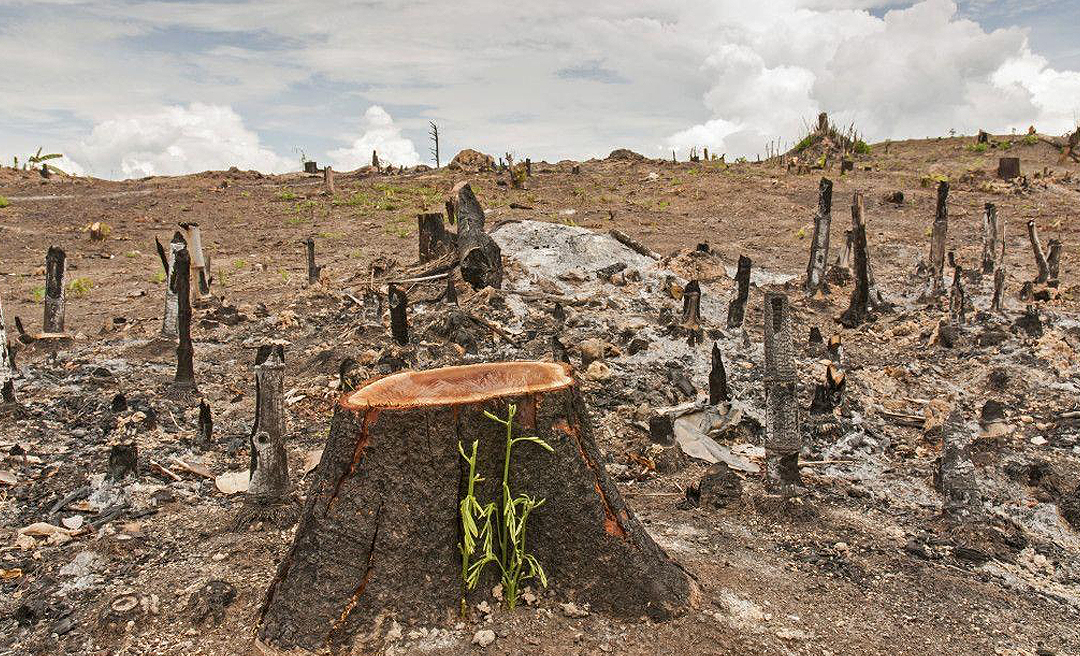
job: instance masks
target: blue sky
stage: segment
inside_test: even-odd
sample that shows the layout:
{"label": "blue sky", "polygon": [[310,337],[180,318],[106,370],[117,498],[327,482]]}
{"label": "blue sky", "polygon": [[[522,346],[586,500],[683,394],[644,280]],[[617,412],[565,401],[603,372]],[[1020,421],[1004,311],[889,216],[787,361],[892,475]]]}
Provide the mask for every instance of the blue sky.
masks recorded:
{"label": "blue sky", "polygon": [[779,0],[755,4],[737,0],[606,0],[508,4],[494,0],[322,1],[316,5],[292,0],[0,0],[0,130],[0,157],[23,156],[39,147],[64,151],[69,168],[98,176],[119,178],[238,166],[269,171],[295,170],[302,155],[346,169],[369,161],[372,148],[385,160],[408,164],[427,160],[427,121],[440,124],[445,160],[463,146],[552,160],[602,156],[615,147],[630,147],[650,155],[704,145],[716,152],[752,156],[774,138],[790,144],[819,110],[856,125],[870,139],[935,136],[955,131],[1024,129],[1034,123],[1043,132],[1062,133],[1080,118],[1080,46],[1073,27],[1080,23],[1080,4],[1074,0],[924,0],[918,3],[868,0]]}

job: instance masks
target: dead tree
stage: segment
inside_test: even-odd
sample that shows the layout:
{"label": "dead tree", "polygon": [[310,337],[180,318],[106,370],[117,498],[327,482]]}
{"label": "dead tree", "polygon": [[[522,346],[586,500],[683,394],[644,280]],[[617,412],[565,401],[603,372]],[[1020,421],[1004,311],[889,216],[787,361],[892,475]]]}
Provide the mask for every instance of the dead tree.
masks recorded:
{"label": "dead tree", "polygon": [[418,235],[418,259],[422,264],[437,259],[450,252],[456,250],[454,235],[445,229],[442,213],[437,212],[432,213],[417,214]]}
{"label": "dead tree", "polygon": [[950,251],[949,259],[953,269],[953,277],[950,294],[950,319],[955,329],[966,323],[966,311],[967,297],[963,286],[962,275],[962,266],[956,261],[954,253]]}
{"label": "dead tree", "polygon": [[408,327],[407,308],[408,302],[406,292],[395,284],[389,283],[387,296],[389,308],[392,338],[398,344],[403,346],[408,344]]}
{"label": "dead tree", "polygon": [[380,170],[380,161],[377,155],[377,151],[373,150],[371,162],[371,166],[378,171]]}
{"label": "dead tree", "polygon": [[950,184],[946,181],[940,181],[937,190],[937,204],[935,218],[932,228],[929,267],[928,297],[935,297],[943,293],[944,289],[943,279],[948,225],[948,216],[947,203]]}
{"label": "dead tree", "polygon": [[169,284],[178,301],[177,324],[178,329],[177,366],[172,386],[172,391],[179,394],[192,393],[196,391],[193,360],[194,351],[191,335],[192,310],[190,294],[190,273],[191,261],[188,249],[185,247],[176,252]]}
{"label": "dead tree", "polygon": [[740,254],[735,278],[736,286],[736,293],[729,303],[727,321],[728,329],[739,328],[743,322],[745,307],[749,292],[751,267],[751,258]]}
{"label": "dead tree", "polygon": [[451,192],[450,201],[458,228],[457,237],[457,247],[462,278],[476,290],[486,287],[501,288],[503,270],[500,247],[485,231],[485,213],[467,181],[457,183]]}
{"label": "dead tree", "polygon": [[1048,243],[1047,267],[1048,275],[1047,284],[1055,288],[1059,284],[1060,264],[1062,245],[1060,241],[1056,239],[1051,239]]}
{"label": "dead tree", "polygon": [[[681,613],[698,592],[686,572],[653,541],[604,469],[603,457],[594,440],[585,404],[568,366],[548,362],[511,362],[478,364],[396,374],[372,381],[339,401],[296,535],[271,584],[259,614],[257,640],[274,653],[299,651],[341,653],[366,651],[382,632],[387,616],[407,625],[438,623],[487,597],[497,581],[497,566],[482,571],[475,589],[464,588],[460,508],[466,494],[482,503],[503,498],[504,470],[509,491],[545,501],[530,512],[521,543],[545,570],[549,591],[619,617],[666,619]],[[475,453],[475,486],[462,487],[471,469],[460,453]],[[511,437],[536,436],[551,449],[524,440],[506,451]],[[491,523],[497,527],[504,519],[497,513]],[[466,565],[480,559],[477,552]]]}
{"label": "dead tree", "polygon": [[12,404],[17,403],[13,382],[15,370],[13,357],[7,339],[6,325],[3,313],[2,301],[0,301],[0,401],[5,404]]}
{"label": "dead tree", "polygon": [[324,192],[332,197],[336,193],[334,181],[334,173],[331,166],[328,165],[323,168],[324,182]]}
{"label": "dead tree", "polygon": [[303,242],[306,248],[308,286],[313,286],[319,283],[321,272],[323,267],[316,265],[315,252],[315,240],[310,236]]}
{"label": "dead tree", "polygon": [[852,231],[852,243],[855,285],[850,298],[849,307],[840,317],[840,323],[849,328],[855,328],[865,322],[869,315],[869,306],[871,291],[869,263],[865,224],[861,221],[861,210],[854,209],[861,206],[861,197],[856,191],[856,197],[852,212],[860,215]]}
{"label": "dead tree", "polygon": [[1049,264],[1044,251],[1041,245],[1036,224],[1034,219],[1030,219],[1027,223],[1027,229],[1035,260],[1038,270],[1038,274],[1034,281],[1037,284],[1044,284],[1048,281],[1050,274]]}
{"label": "dead tree", "polygon": [[64,249],[54,245],[48,249],[45,261],[45,287],[43,332],[49,334],[64,334],[65,320],[65,290],[66,256]]}
{"label": "dead tree", "polygon": [[284,347],[279,344],[264,344],[257,350],[255,367],[256,395],[256,415],[250,439],[250,483],[247,493],[250,500],[263,505],[277,501],[287,493],[289,485],[288,465],[285,447],[284,376]]}
{"label": "dead tree", "polygon": [[688,333],[688,343],[692,346],[698,343],[702,336],[700,308],[701,291],[699,282],[692,279],[683,290],[683,303],[682,318],[680,326]]}
{"label": "dead tree", "polygon": [[807,294],[812,296],[820,292],[827,291],[825,276],[829,247],[833,184],[829,179],[822,177],[819,186],[818,210],[814,220],[814,228],[806,279],[804,288]]}
{"label": "dead tree", "polygon": [[441,167],[440,161],[439,140],[439,133],[438,128],[434,121],[429,121],[430,130],[429,131],[429,137],[431,138],[432,144],[430,148],[430,152],[435,162],[435,168],[437,169]]}
{"label": "dead tree", "polygon": [[191,222],[178,224],[185,231],[190,260],[194,270],[197,285],[196,289],[198,297],[207,296],[210,292],[209,260],[206,256],[202,246],[200,229],[198,223]]}
{"label": "dead tree", "polygon": [[1003,257],[1004,249],[1004,236],[1003,225],[999,225],[996,207],[993,203],[986,203],[983,221],[982,273],[987,274],[995,272]]}
{"label": "dead tree", "polygon": [[177,317],[178,313],[178,298],[172,288],[170,281],[176,255],[179,250],[186,248],[186,242],[181,232],[175,231],[170,243],[170,249],[167,256],[159,240],[155,239],[158,254],[164,271],[166,283],[165,288],[165,296],[164,313],[161,332],[164,337],[175,339],[178,335]]}
{"label": "dead tree", "polygon": [[730,401],[730,395],[727,382],[726,372],[722,358],[722,354],[715,341],[711,353],[711,366],[708,380],[709,382],[709,404],[716,405]]}
{"label": "dead tree", "polygon": [[789,301],[785,293],[767,292],[765,296],[764,330],[765,346],[765,372],[764,377],[766,404],[765,448],[766,452],[766,482],[772,490],[785,494],[793,493],[800,483],[798,457],[802,446],[799,425],[794,358]]}
{"label": "dead tree", "polygon": [[[870,256],[868,241],[865,249],[866,259],[866,270],[868,297],[870,308],[876,311],[887,311],[891,308],[891,304],[885,300],[884,296],[876,284],[872,262]],[[852,209],[852,230],[846,232],[849,236],[849,248],[854,251],[854,236],[855,228],[861,227],[865,236],[866,231],[864,197],[862,193],[857,191],[853,193]]]}

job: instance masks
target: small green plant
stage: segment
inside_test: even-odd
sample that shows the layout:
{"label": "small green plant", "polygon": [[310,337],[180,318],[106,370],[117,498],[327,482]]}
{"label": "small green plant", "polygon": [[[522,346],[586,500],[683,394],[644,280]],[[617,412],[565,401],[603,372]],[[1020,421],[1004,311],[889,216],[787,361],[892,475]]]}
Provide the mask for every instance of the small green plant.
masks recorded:
{"label": "small green plant", "polygon": [[140,256],[141,252],[137,250],[133,250],[125,253],[125,257],[130,258],[136,258]]}
{"label": "small green plant", "polygon": [[286,224],[290,226],[294,226],[303,224],[307,220],[301,216],[293,216],[286,219]]}
{"label": "small green plant", "polygon": [[297,199],[298,197],[295,193],[289,190],[282,190],[278,195],[278,199],[284,201],[292,201]]}
{"label": "small green plant", "polygon": [[795,145],[795,151],[800,153],[810,147],[813,143],[813,135],[808,135],[805,137]]}
{"label": "small green plant", "polygon": [[287,283],[290,279],[290,274],[286,269],[282,268],[283,269],[279,269],[279,274],[283,281]]}
{"label": "small green plant", "polygon": [[852,148],[854,153],[862,155],[867,155],[871,153],[871,147],[864,141],[860,139],[855,141]]}
{"label": "small green plant", "polygon": [[807,233],[805,227],[800,227],[796,234],[796,237],[801,240],[805,238]]}
{"label": "small green plant", "polygon": [[68,286],[68,293],[77,298],[87,295],[93,287],[93,281],[88,278],[80,277],[71,281]]}
{"label": "small green plant", "polygon": [[998,149],[1004,151],[1008,151],[1013,147],[1015,142],[1011,140],[1007,140],[1002,142],[998,145]]}
{"label": "small green plant", "polygon": [[36,287],[31,292],[31,297],[35,303],[40,303],[44,301],[45,295],[45,287]]}
{"label": "small green plant", "polygon": [[156,284],[164,284],[166,276],[163,268],[159,267],[155,273],[150,276],[150,281]]}
{"label": "small green plant", "polygon": [[10,201],[5,197],[4,196],[0,196],[0,208],[4,208],[9,206],[10,205]]}
{"label": "small green plant", "polygon": [[[513,421],[517,410],[516,405],[510,403],[506,420],[486,411],[484,416],[506,427],[506,438],[503,464],[501,521],[491,523],[496,507],[494,502],[484,505],[475,498],[475,483],[484,480],[476,475],[477,442],[472,443],[472,457],[466,455],[463,446],[459,442],[459,451],[470,467],[468,493],[461,503],[461,517],[464,539],[459,545],[463,557],[462,568],[462,580],[467,589],[474,589],[486,564],[493,562],[499,566],[505,603],[509,611],[515,608],[521,583],[535,577],[543,587],[547,587],[547,578],[539,561],[527,551],[525,539],[527,521],[530,514],[545,503],[546,499],[537,499],[523,493],[514,498],[509,485],[510,458],[514,445],[523,442],[531,442],[550,452],[555,450],[538,436],[513,437]],[[470,560],[479,545],[483,548],[480,558],[474,562]],[[494,538],[497,538],[499,552],[495,552]]]}
{"label": "small green plant", "polygon": [[670,206],[670,201],[664,200],[659,200],[657,204],[659,210],[664,210],[668,207]]}
{"label": "small green plant", "polygon": [[975,144],[970,144],[967,148],[969,151],[977,153],[985,153],[989,149],[989,145],[986,143],[977,143]]}
{"label": "small green plant", "polygon": [[1023,144],[1030,146],[1036,145],[1039,141],[1038,135],[1032,134],[1027,134],[1023,139]]}

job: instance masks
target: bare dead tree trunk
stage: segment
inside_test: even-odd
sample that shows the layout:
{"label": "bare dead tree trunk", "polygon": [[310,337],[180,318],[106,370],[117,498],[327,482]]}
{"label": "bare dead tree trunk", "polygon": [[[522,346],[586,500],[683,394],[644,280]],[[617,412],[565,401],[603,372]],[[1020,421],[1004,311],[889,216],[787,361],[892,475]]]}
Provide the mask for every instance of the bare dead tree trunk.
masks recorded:
{"label": "bare dead tree trunk", "polygon": [[833,183],[829,179],[822,177],[819,184],[819,194],[818,211],[814,219],[814,228],[806,279],[805,290],[808,295],[814,295],[821,291],[826,291],[825,274],[828,256],[830,235]]}
{"label": "bare dead tree trunk", "polygon": [[948,224],[947,202],[950,184],[946,181],[940,181],[937,190],[937,206],[935,218],[932,229],[930,255],[929,259],[930,275],[929,291],[931,296],[937,296],[944,292],[943,278]]}
{"label": "bare dead tree trunk", "polygon": [[739,328],[743,322],[746,302],[748,298],[750,281],[751,265],[751,258],[741,254],[738,261],[738,267],[735,279],[736,285],[736,294],[729,303],[727,322],[728,328]]}
{"label": "bare dead tree trunk", "polygon": [[179,251],[186,248],[186,242],[181,232],[176,231],[170,241],[168,255],[166,256],[163,248],[160,243],[155,239],[157,245],[159,257],[161,258],[166,280],[164,314],[161,332],[163,336],[174,339],[178,337],[178,298],[171,285],[171,278],[176,256]]}
{"label": "bare dead tree trunk", "polygon": [[1051,239],[1048,244],[1049,252],[1047,256],[1048,285],[1056,287],[1059,282],[1060,266],[1060,262],[1062,250],[1062,245],[1060,241],[1056,239]]}
{"label": "bare dead tree trunk", "polygon": [[701,331],[700,301],[701,297],[700,284],[695,280],[691,280],[683,290],[683,307],[681,325],[688,333],[688,343],[692,346],[700,341]]}
{"label": "bare dead tree trunk", "polygon": [[315,254],[315,243],[313,238],[310,236],[303,242],[306,248],[308,283],[311,286],[318,284],[322,268],[321,266],[316,265]]}
{"label": "bare dead tree trunk", "polygon": [[259,362],[255,365],[256,393],[256,421],[251,437],[251,475],[248,493],[250,499],[263,504],[277,500],[285,495],[289,486],[288,463],[284,444],[286,431],[284,407],[284,348],[279,344],[267,344],[260,347],[256,357]]}
{"label": "bare dead tree trunk", "polygon": [[323,168],[324,180],[324,190],[328,195],[332,196],[336,193],[334,181],[334,173],[331,166],[328,165]]}
{"label": "bare dead tree trunk", "polygon": [[176,252],[172,273],[169,284],[178,299],[178,308],[177,319],[179,342],[177,348],[177,366],[172,388],[173,392],[184,393],[196,391],[193,360],[194,351],[191,335],[192,309],[190,297],[190,271],[191,261],[187,247]]}
{"label": "bare dead tree trunk", "polygon": [[185,231],[190,260],[193,267],[197,283],[196,290],[199,297],[209,295],[210,291],[209,284],[209,263],[202,246],[200,229],[196,222],[178,224]]}
{"label": "bare dead tree trunk", "polygon": [[451,201],[458,228],[457,245],[462,278],[477,290],[490,286],[496,288],[501,287],[503,272],[500,248],[485,231],[485,214],[469,184],[462,180],[451,190]]}
{"label": "bare dead tree trunk", "polygon": [[766,482],[772,490],[786,494],[793,493],[800,483],[798,459],[802,445],[799,424],[789,303],[786,294],[768,291],[765,295],[765,375],[766,415],[765,438],[766,462]]}
{"label": "bare dead tree trunk", "polygon": [[418,233],[418,259],[422,263],[437,259],[448,252],[455,250],[454,235],[445,229],[442,213],[425,213],[417,215]]}
{"label": "bare dead tree trunk", "polygon": [[[841,324],[849,328],[854,328],[860,325],[867,319],[870,296],[869,266],[867,250],[866,227],[864,223],[860,222],[852,229],[853,239],[854,269],[853,273],[855,284],[850,300],[849,307],[840,317]],[[855,205],[859,204],[858,197]]]}
{"label": "bare dead tree trunk", "polygon": [[1005,284],[1005,268],[1002,262],[995,271],[994,282],[994,290],[992,300],[991,310],[995,312],[1001,312],[1003,303]]}
{"label": "bare dead tree trunk", "polygon": [[722,354],[715,341],[711,353],[711,367],[709,377],[709,404],[716,405],[730,400],[730,396],[727,381],[726,372],[722,358]]}
{"label": "bare dead tree trunk", "polygon": [[373,150],[372,156],[371,165],[377,172],[380,168],[380,161],[377,155],[377,151]]}
{"label": "bare dead tree trunk", "polygon": [[391,283],[388,287],[388,300],[390,312],[391,333],[394,341],[398,344],[403,346],[408,344],[408,338],[407,299],[406,292],[395,284]]}
{"label": "bare dead tree trunk", "polygon": [[18,403],[14,390],[14,365],[7,338],[6,324],[4,319],[2,301],[0,299],[0,399],[5,404]]}
{"label": "bare dead tree trunk", "polygon": [[950,261],[953,265],[953,278],[950,295],[950,319],[955,329],[966,323],[966,306],[967,300],[962,280],[962,267],[959,263],[955,261],[955,255],[950,252]]}
{"label": "bare dead tree trunk", "polygon": [[1035,220],[1032,219],[1027,222],[1027,229],[1029,238],[1038,270],[1038,274],[1034,281],[1037,284],[1043,284],[1047,282],[1050,274],[1048,261],[1040,242]]}
{"label": "bare dead tree trunk", "polygon": [[44,310],[43,333],[63,333],[65,325],[65,289],[66,255],[63,249],[58,246],[51,246],[48,250],[45,262],[46,277],[45,284]]}
{"label": "bare dead tree trunk", "polygon": [[[870,308],[876,311],[887,311],[891,308],[891,304],[885,300],[884,296],[876,284],[873,265],[870,257],[868,240],[865,249],[867,288]],[[853,194],[852,209],[852,220],[853,230],[847,232],[849,250],[854,250],[854,228],[862,227],[864,237],[866,232],[864,195],[857,190]]]}
{"label": "bare dead tree trunk", "polygon": [[998,246],[1003,240],[1002,232],[999,227],[996,206],[992,203],[986,203],[983,224],[982,272],[986,274],[995,272],[997,268],[999,252]]}

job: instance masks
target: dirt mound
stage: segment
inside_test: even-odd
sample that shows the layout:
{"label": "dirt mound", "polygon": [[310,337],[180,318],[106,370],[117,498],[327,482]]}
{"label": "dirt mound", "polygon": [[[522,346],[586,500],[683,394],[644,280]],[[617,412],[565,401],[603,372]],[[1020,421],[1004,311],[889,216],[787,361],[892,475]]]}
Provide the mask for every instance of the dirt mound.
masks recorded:
{"label": "dirt mound", "polygon": [[629,149],[622,148],[613,150],[606,159],[611,160],[643,161],[648,159],[644,156]]}
{"label": "dirt mound", "polygon": [[455,156],[449,165],[449,170],[476,171],[483,171],[492,169],[494,166],[494,158],[491,156],[472,149],[464,149]]}

